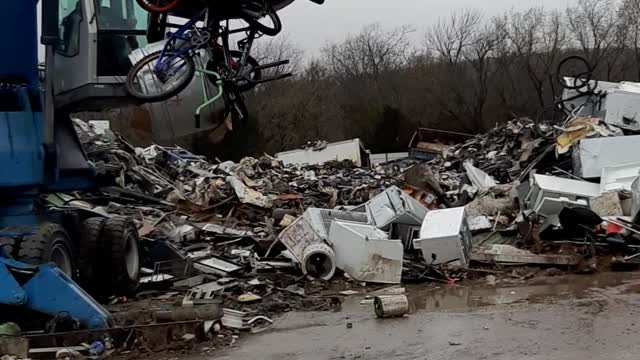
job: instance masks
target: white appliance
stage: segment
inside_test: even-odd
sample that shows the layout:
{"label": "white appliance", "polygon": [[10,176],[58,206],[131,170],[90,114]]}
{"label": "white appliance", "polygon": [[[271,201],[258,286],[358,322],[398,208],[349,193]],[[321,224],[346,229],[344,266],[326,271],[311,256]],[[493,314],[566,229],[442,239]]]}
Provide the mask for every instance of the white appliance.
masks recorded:
{"label": "white appliance", "polygon": [[472,246],[471,239],[472,237],[470,229],[466,219],[466,212],[464,207],[439,210],[434,210],[427,213],[422,224],[420,235],[420,239],[414,241],[414,248],[422,250],[423,255],[427,263],[431,263],[435,265],[450,263],[454,261],[460,261],[462,265],[467,266],[469,261],[469,256]]}
{"label": "white appliance", "polygon": [[[397,187],[393,186],[373,198],[363,206],[368,214],[371,222],[379,229],[384,230],[388,230],[388,226],[393,223],[420,226],[428,210],[427,208]],[[361,207],[353,211],[363,211]]]}

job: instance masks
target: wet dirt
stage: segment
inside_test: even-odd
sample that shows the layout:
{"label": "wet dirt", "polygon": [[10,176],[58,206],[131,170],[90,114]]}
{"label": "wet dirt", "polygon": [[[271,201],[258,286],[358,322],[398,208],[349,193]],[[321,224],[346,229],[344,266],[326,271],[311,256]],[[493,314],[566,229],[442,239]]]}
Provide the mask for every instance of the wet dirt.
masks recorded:
{"label": "wet dirt", "polygon": [[576,275],[540,278],[518,281],[499,280],[494,287],[483,280],[472,286],[453,286],[436,288],[406,287],[411,306],[409,315],[398,319],[376,319],[372,304],[361,305],[364,294],[347,297],[340,312],[290,312],[279,318],[271,331],[252,336],[243,336],[231,348],[219,349],[207,356],[202,355],[190,356],[192,360],[209,359],[455,359],[598,359],[602,358],[637,359],[637,334],[640,330],[640,273],[603,273],[589,276]]}

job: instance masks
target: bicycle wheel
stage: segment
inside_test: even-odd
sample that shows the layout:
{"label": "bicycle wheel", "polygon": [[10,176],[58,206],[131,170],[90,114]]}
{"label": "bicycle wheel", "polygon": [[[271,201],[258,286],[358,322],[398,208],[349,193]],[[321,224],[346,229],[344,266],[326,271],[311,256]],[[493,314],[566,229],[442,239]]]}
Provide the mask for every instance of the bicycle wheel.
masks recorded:
{"label": "bicycle wheel", "polygon": [[[592,78],[593,74],[593,69],[589,63],[584,57],[578,56],[569,56],[562,60],[558,65],[557,72],[558,79],[564,88],[570,90],[578,90],[588,85]],[[565,77],[573,78],[574,80],[573,84],[564,82]]]}
{"label": "bicycle wheel", "polygon": [[[258,81],[263,77],[260,69],[252,70],[260,65],[259,64],[256,59],[251,56],[248,56],[246,65],[242,74],[238,74],[235,76],[244,75],[252,75],[248,76],[251,80]],[[207,70],[217,72],[220,76],[225,76],[221,73],[227,68],[224,63],[224,59],[218,59],[209,60],[207,64]],[[243,52],[236,50],[230,50],[230,55],[232,59],[236,64],[236,68],[233,68],[234,74],[237,69],[238,64],[242,58]],[[239,92],[245,92],[254,88],[258,84],[252,83],[241,83],[236,85],[236,87]],[[208,75],[209,80],[215,84],[216,81],[215,77]]]}
{"label": "bicycle wheel", "polygon": [[[271,5],[267,3],[266,8],[264,13],[255,11],[248,8],[242,8],[240,12],[241,13],[240,17],[251,26],[251,27],[268,36],[275,36],[282,31],[282,26],[281,19]],[[261,19],[271,20],[271,25],[264,24]]]}
{"label": "bicycle wheel", "polygon": [[233,124],[234,129],[239,126],[242,126],[248,122],[248,111],[243,97],[235,86],[231,85],[224,86],[224,98],[226,109],[227,114],[231,113]]}
{"label": "bicycle wheel", "polygon": [[177,5],[180,0],[136,0],[137,2],[142,8],[151,13],[165,13],[170,11]]}
{"label": "bicycle wheel", "polygon": [[189,85],[195,74],[195,65],[193,59],[189,56],[185,54],[181,54],[174,57],[175,52],[165,51],[163,58],[163,66],[160,66],[161,70],[157,70],[161,52],[152,53],[142,59],[132,67],[127,77],[126,87],[130,95],[147,102],[159,102],[170,98],[176,95],[182,91]]}

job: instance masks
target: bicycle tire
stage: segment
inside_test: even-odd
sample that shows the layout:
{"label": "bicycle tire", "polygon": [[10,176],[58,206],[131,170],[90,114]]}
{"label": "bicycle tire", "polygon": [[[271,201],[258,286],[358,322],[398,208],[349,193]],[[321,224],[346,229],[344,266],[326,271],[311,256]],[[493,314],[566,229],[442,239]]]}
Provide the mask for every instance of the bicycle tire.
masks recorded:
{"label": "bicycle tire", "polygon": [[282,30],[282,23],[280,17],[270,4],[266,4],[266,12],[264,17],[269,17],[273,21],[274,27],[272,28],[265,25],[261,23],[261,22],[245,9],[241,9],[240,13],[240,17],[246,22],[254,29],[265,35],[270,36],[275,36],[279,34]]}
{"label": "bicycle tire", "polygon": [[[136,0],[139,6],[148,12],[158,14],[166,13],[174,9],[180,0],[156,0],[156,5],[150,4],[151,0]],[[162,5],[159,4],[162,3]]]}
{"label": "bicycle tire", "polygon": [[[177,58],[184,60],[187,67],[186,76],[183,76],[174,88],[169,91],[157,93],[152,95],[144,93],[135,86],[135,82],[139,76],[139,72],[154,61],[158,59],[161,53],[160,51],[147,55],[133,66],[127,75],[126,88],[130,95],[138,99],[148,102],[157,102],[166,100],[176,95],[185,89],[191,82],[195,75],[195,64],[193,59],[187,55],[181,55]],[[168,57],[174,53],[169,51],[164,54]]]}
{"label": "bicycle tire", "polygon": [[[207,70],[217,72],[221,75],[220,72],[220,68],[225,66],[216,62],[216,60],[210,60],[207,64]],[[247,83],[249,84],[237,85],[236,87],[239,92],[245,92],[250,90],[254,88],[258,84],[254,83]],[[258,81],[262,79],[262,73],[260,69],[252,71],[251,80]],[[251,68],[255,68],[260,65],[256,59],[249,55],[247,59],[247,63]],[[244,52],[237,50],[229,50],[232,59],[236,59],[240,60]],[[208,79],[214,84],[217,80],[213,75],[207,75]]]}
{"label": "bicycle tire", "polygon": [[[569,56],[562,60],[558,65],[557,69],[557,73],[558,79],[563,88],[570,90],[576,90],[582,88],[586,85],[588,85],[593,75],[593,69],[591,65],[585,57],[575,55],[573,56]],[[570,74],[575,78],[575,83],[571,85],[564,83],[563,67],[571,61],[577,61],[585,65],[586,71],[576,74]],[[584,76],[584,79],[581,78]]]}

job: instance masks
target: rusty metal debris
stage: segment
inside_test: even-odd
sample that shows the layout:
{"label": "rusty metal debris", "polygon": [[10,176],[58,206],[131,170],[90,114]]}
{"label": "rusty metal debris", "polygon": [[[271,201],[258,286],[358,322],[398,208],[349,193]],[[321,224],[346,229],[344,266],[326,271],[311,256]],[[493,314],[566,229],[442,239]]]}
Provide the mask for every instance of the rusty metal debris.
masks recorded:
{"label": "rusty metal debris", "polygon": [[[588,169],[579,156],[585,141],[610,134],[614,125],[591,119],[590,131],[575,138],[572,126],[552,127],[555,136],[548,136],[537,122],[520,118],[499,125],[484,134],[471,137],[463,133],[438,141],[438,132],[412,140],[411,157],[368,167],[365,161],[320,161],[314,165],[286,165],[275,157],[246,158],[236,163],[210,161],[176,146],[137,148],[108,130],[100,134],[82,122],[75,123],[87,153],[95,165],[101,186],[95,193],[50,195],[46,200],[52,207],[76,207],[103,216],[126,215],[136,219],[143,246],[141,265],[145,280],[132,299],[116,293],[110,309],[123,325],[115,333],[120,349],[157,348],[160,334],[151,335],[160,318],[181,326],[192,320],[178,314],[195,314],[199,323],[176,333],[185,344],[216,328],[232,343],[237,339],[223,329],[259,331],[269,328],[273,317],[286,311],[331,309],[363,283],[395,284],[430,281],[450,284],[476,274],[500,277],[505,266],[557,267],[574,271],[593,271],[599,267],[598,258],[615,258],[611,266],[635,264],[640,246],[638,165],[617,167],[605,162]],[[377,305],[383,317],[407,313],[402,305],[396,312],[392,297],[380,297]],[[604,170],[602,184],[581,178],[584,170]],[[217,316],[197,316],[207,306],[221,310]],[[331,144],[319,143],[305,152],[327,152]],[[619,137],[607,137],[608,142],[624,141]],[[560,140],[564,151],[555,151]]]}

